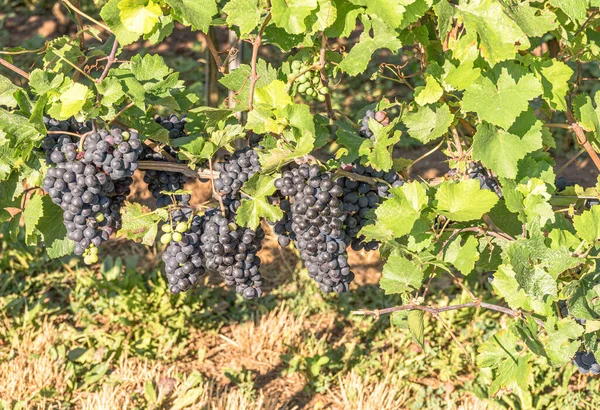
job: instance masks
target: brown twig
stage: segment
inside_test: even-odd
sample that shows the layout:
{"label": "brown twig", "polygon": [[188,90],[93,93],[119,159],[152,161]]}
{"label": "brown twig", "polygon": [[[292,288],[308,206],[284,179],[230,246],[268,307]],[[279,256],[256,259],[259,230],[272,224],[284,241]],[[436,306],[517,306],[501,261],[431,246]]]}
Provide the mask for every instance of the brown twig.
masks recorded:
{"label": "brown twig", "polygon": [[0,58],[0,64],[4,66],[14,72],[20,75],[26,79],[29,80],[30,78],[29,74],[21,69],[15,66],[9,62],[2,58]]}
{"label": "brown twig", "polygon": [[566,113],[567,119],[571,126],[578,140],[579,144],[583,146],[599,171],[600,171],[600,159],[598,155],[592,146],[589,142],[583,129],[577,121],[571,111],[567,109]]}
{"label": "brown twig", "polygon": [[108,123],[109,124],[113,123],[114,122],[126,111],[130,108],[134,106],[135,104],[132,100],[131,102],[121,109]]}
{"label": "brown twig", "polygon": [[320,52],[320,61],[319,59],[320,66],[321,82],[323,86],[327,88],[327,94],[325,94],[325,101],[327,109],[328,118],[329,118],[331,122],[335,120],[335,114],[333,110],[331,98],[329,90],[329,84],[325,68],[326,60],[327,40],[327,36],[322,32],[322,40]]}
{"label": "brown twig", "polygon": [[215,62],[218,67],[219,71],[223,74],[225,73],[226,69],[213,42],[210,37],[210,36],[203,32],[199,32],[205,41],[210,52]]}
{"label": "brown twig", "polygon": [[96,81],[96,83],[100,83],[105,79],[108,74],[109,70],[116,60],[116,53],[118,49],[118,41],[116,37],[115,35],[115,37],[111,51],[111,52],[107,58],[107,63],[101,75]]}
{"label": "brown twig", "polygon": [[217,199],[219,203],[222,216],[225,217],[226,215],[226,210],[223,202],[222,195],[216,192],[214,181],[215,179],[212,163],[212,159],[210,158],[208,159],[209,163],[209,167],[211,175],[211,184],[213,195],[213,197],[217,198]]}
{"label": "brown twig", "polygon": [[71,10],[85,18],[91,21],[106,31],[110,33],[113,33],[111,29],[107,26],[96,20],[82,11],[76,7],[68,0],[61,0],[62,2],[68,6]]}
{"label": "brown twig", "polygon": [[271,13],[268,13],[258,33],[256,38],[253,43],[253,48],[251,64],[250,88],[249,95],[249,111],[252,111],[253,105],[254,93],[259,76],[257,73],[257,67],[258,53],[260,46],[262,42],[262,37],[265,29],[267,25],[271,19]]}
{"label": "brown twig", "polygon": [[454,144],[457,150],[458,158],[461,159],[463,158],[464,152],[463,154],[462,144],[457,130],[456,127],[452,127],[452,135],[454,140]]}
{"label": "brown twig", "polygon": [[[350,312],[354,315],[370,315],[377,318],[383,314],[389,314],[394,312],[410,310],[420,310],[435,315],[443,312],[469,308],[482,308],[502,313],[517,318],[523,318],[523,312],[522,312],[505,307],[476,300],[475,301],[467,303],[455,305],[436,307],[422,305],[412,304],[372,310],[359,310]],[[534,320],[541,326],[543,326],[543,322],[535,317]]]}
{"label": "brown twig", "polygon": [[212,179],[214,174],[207,170],[200,169],[196,170],[189,168],[186,164],[161,161],[142,160],[138,162],[138,168],[141,170],[154,170],[165,171],[178,172],[192,178],[205,179]]}

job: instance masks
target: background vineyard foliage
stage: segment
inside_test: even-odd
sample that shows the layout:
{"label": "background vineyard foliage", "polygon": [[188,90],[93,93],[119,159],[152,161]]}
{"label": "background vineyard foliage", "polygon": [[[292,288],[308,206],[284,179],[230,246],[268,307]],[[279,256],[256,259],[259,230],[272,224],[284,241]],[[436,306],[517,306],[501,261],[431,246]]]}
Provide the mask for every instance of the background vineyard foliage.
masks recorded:
{"label": "background vineyard foliage", "polygon": [[[590,189],[568,188],[557,198],[553,157],[562,165],[564,148],[578,150],[567,130],[551,126],[577,120],[595,148],[598,119],[593,99],[597,89],[596,6],[580,0],[563,4],[478,1],[462,2],[452,11],[445,2],[416,2],[393,19],[375,5],[353,1],[319,2],[319,8],[307,0],[298,11],[315,30],[304,38],[299,26],[272,10],[278,36],[266,37],[260,59],[281,68],[279,73],[259,62],[262,78],[257,94],[274,99],[275,105],[257,107],[248,116],[247,128],[295,136],[284,155],[306,155],[297,148],[313,138],[317,146],[328,136],[338,140],[317,152],[320,159],[337,152],[347,161],[359,156],[379,168],[392,166],[391,156],[415,159],[447,138],[453,144],[451,128],[456,127],[464,151],[483,163],[500,179],[506,199],[500,201],[469,183],[411,184],[386,201],[397,220],[378,218],[370,234],[394,246],[383,248],[387,262],[381,285],[389,296],[373,285],[360,286],[341,297],[322,296],[293,261],[287,278],[273,277],[281,286],[257,301],[244,302],[211,284],[184,296],[168,296],[161,274],[142,262],[149,257],[135,247],[138,258],[126,258],[127,269],[113,266],[115,249],[109,245],[102,251],[103,267],[81,270],[70,257],[58,265],[44,258],[68,253],[68,248],[31,249],[45,234],[42,214],[32,220],[28,211],[23,230],[15,216],[4,224],[2,305],[7,325],[2,338],[3,370],[8,378],[29,367],[47,366],[49,377],[64,377],[50,389],[45,380],[32,380],[28,391],[8,386],[3,406],[10,408],[31,399],[41,403],[79,402],[91,407],[110,398],[120,405],[128,404],[123,390],[135,389],[131,402],[143,407],[161,402],[173,405],[209,403],[222,395],[242,406],[270,407],[269,394],[296,376],[305,387],[284,402],[339,405],[356,402],[359,388],[372,389],[366,406],[427,406],[597,407],[594,379],[578,375],[568,362],[577,349],[597,350],[595,261],[598,224],[595,210],[573,196],[596,198],[595,180],[578,172],[566,175]],[[135,95],[124,89],[94,107],[91,81],[82,95],[67,95],[78,110],[63,111],[66,88],[40,91],[51,77],[74,74],[67,63],[36,73],[37,109],[4,81],[3,103],[11,112],[0,124],[5,135],[2,191],[15,199],[1,206],[19,208],[21,177],[34,186],[39,176],[33,148],[39,139],[39,111],[49,110],[60,115],[111,119],[131,98],[136,105],[118,119],[161,141],[165,140],[151,120],[154,113],[187,112],[193,106],[203,106],[204,82],[195,58],[210,58],[196,41],[187,41],[188,55],[171,56],[159,45],[127,46],[118,59],[160,53],[185,82],[169,81],[177,91],[172,101],[162,90]],[[337,119],[334,136],[326,130],[326,106],[313,103],[314,123],[301,116],[292,128],[284,123],[290,119],[275,109],[292,101],[277,88],[289,72],[280,49],[269,41],[282,38],[296,45],[312,36],[319,41],[319,26],[336,33],[342,12],[358,15],[372,32],[345,21],[343,45],[350,54],[328,53],[328,58],[340,69],[330,88]],[[432,307],[471,301],[470,294],[451,280],[457,273],[469,290],[484,300],[533,313],[540,323],[518,321],[480,310],[443,313],[444,324],[427,314],[411,318],[401,313],[375,320],[356,318],[350,311],[411,303],[423,280],[417,272],[431,273],[433,267],[439,270],[424,303]],[[384,102],[378,106],[400,120],[384,132],[372,123],[380,149],[367,145],[355,135],[366,104],[379,102],[385,96],[405,103],[400,107]],[[215,144],[229,128],[207,109],[191,111],[193,137]],[[266,340],[271,356],[266,359],[242,343],[246,331],[262,342],[273,323],[287,323],[289,343]],[[44,60],[30,53],[13,57],[19,67],[41,66],[60,53],[75,63],[81,55],[59,41],[51,43]],[[136,58],[157,77],[138,77],[148,88],[174,77],[157,58]],[[413,59],[398,78],[380,69],[381,63],[402,64],[424,51],[429,58],[425,73]],[[46,37],[16,38],[3,31],[2,42],[31,49],[45,45]],[[464,171],[471,159],[458,156],[458,146],[441,144],[452,168]],[[508,246],[481,217],[489,209],[493,224],[516,239],[526,227],[527,235]],[[420,221],[432,224],[439,213],[453,221],[437,239]],[[153,363],[146,382],[126,373],[146,359]],[[101,44],[89,38],[93,56],[105,56],[112,43],[103,32]],[[395,160],[396,170],[416,178],[423,165]],[[312,20],[324,3],[337,9],[338,20]],[[192,146],[182,148],[188,159],[201,164],[208,154]],[[164,10],[187,24],[190,10],[164,4]],[[242,68],[222,82],[233,88],[250,73]],[[576,317],[563,317],[555,305],[565,299]],[[165,42],[176,46],[188,30],[179,27]],[[453,43],[451,14],[465,25]],[[408,277],[395,266],[414,266],[417,260],[426,261]],[[517,368],[504,349],[519,344]],[[449,167],[429,161],[424,164],[444,174]],[[489,259],[488,243],[506,251]],[[486,27],[487,17],[499,18],[505,25]],[[17,85],[26,83],[7,70],[1,71]],[[125,44],[136,36],[121,30],[119,40]],[[206,30],[210,16],[190,24]],[[561,54],[553,55],[553,38],[560,38]],[[249,30],[255,33],[265,16],[264,10]],[[370,58],[360,48],[383,48]],[[324,324],[321,333],[311,334],[312,323]],[[215,365],[221,358],[234,364],[231,369]],[[465,363],[464,350],[479,367]],[[222,349],[239,354],[211,356]],[[209,335],[200,343],[190,342],[199,335]],[[50,329],[63,327],[64,333],[55,336]],[[491,287],[486,272],[496,271]],[[229,24],[241,23],[231,12]],[[406,205],[418,202],[417,214]],[[566,209],[567,219],[552,210]],[[97,18],[99,9],[84,8]],[[271,154],[264,163],[278,162]],[[398,144],[394,131],[403,132]],[[479,202],[479,210],[465,202]],[[588,319],[583,327],[574,319]],[[576,116],[568,121],[565,110]],[[589,163],[585,153],[578,161]],[[403,55],[394,55],[402,44]]]}

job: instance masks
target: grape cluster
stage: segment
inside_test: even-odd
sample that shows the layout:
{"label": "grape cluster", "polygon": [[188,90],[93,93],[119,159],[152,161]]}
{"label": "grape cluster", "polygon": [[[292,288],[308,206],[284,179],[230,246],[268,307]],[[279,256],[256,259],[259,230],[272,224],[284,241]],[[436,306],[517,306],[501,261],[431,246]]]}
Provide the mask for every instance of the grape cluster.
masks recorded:
{"label": "grape cluster", "polygon": [[386,171],[378,171],[370,166],[363,166],[358,161],[353,164],[342,165],[342,169],[360,175],[383,180],[372,186],[369,183],[357,181],[344,177],[336,180],[336,184],[342,187],[343,191],[343,206],[348,215],[345,221],[345,230],[347,237],[353,238],[351,243],[352,249],[357,251],[362,249],[371,250],[376,250],[380,244],[376,241],[371,241],[365,242],[365,237],[359,234],[360,230],[368,223],[367,214],[378,207],[382,199],[389,196],[389,189],[402,186],[404,182],[394,170]]}
{"label": "grape cluster", "polygon": [[117,127],[113,127],[110,131],[102,130],[88,134],[83,143],[83,151],[81,155],[86,163],[95,165],[99,169],[100,169],[113,180],[118,180],[132,176],[138,165],[137,162],[142,149],[142,145],[137,132],[132,130],[131,131],[123,130]]}
{"label": "grape cluster", "polygon": [[499,198],[503,199],[503,196],[500,185],[498,183],[480,163],[472,161],[467,170],[467,174],[470,179],[475,179],[479,180],[481,189],[489,190],[497,194]]}
{"label": "grape cluster", "polygon": [[[329,172],[322,172],[319,166],[303,164],[297,168],[287,170],[275,182],[276,187],[284,197],[289,197],[289,219],[280,221],[275,227],[275,232],[279,232],[293,240],[308,271],[309,276],[315,280],[323,291],[327,293],[332,292],[341,293],[347,291],[350,283],[355,278],[348,265],[346,247],[351,239],[345,235],[344,222],[346,215],[341,198],[344,194],[343,188],[335,182]],[[287,203],[281,206],[283,210],[288,208]]]}
{"label": "grape cluster", "polygon": [[385,126],[389,125],[390,121],[388,117],[386,112],[382,111],[378,111],[376,112],[372,110],[367,110],[364,116],[361,121],[361,126],[359,130],[359,135],[364,138],[369,138],[373,140],[374,136],[373,132],[369,129],[369,120],[373,119],[378,122],[382,125]]}
{"label": "grape cluster", "polygon": [[168,283],[169,290],[174,294],[187,291],[199,281],[199,278],[205,274],[205,269],[203,265],[203,256],[200,239],[204,222],[204,218],[197,215],[193,215],[191,208],[174,211],[171,216],[172,220],[170,224],[163,225],[162,229],[164,233],[161,238],[161,243],[167,243],[168,245],[161,258],[165,264],[165,271]]}
{"label": "grape cluster", "polygon": [[[189,181],[188,177],[178,172],[155,170],[146,170],[144,176],[144,181],[148,186],[149,190],[156,201],[157,207],[163,207],[173,204],[172,196],[161,193],[164,191],[173,192],[184,189],[185,184]],[[180,118],[173,114],[168,117],[156,117],[155,121],[169,131],[169,137],[173,140],[185,136],[185,127],[186,121],[185,117]],[[163,162],[167,159],[160,153],[155,152],[147,146],[142,152],[141,159]],[[174,195],[176,202],[181,205],[188,205],[191,198],[190,194]],[[164,148],[165,152],[177,160],[177,154],[176,150],[168,146]]]}
{"label": "grape cluster", "polygon": [[[310,70],[309,68],[310,64],[307,64],[299,60],[294,60],[291,64],[291,76],[298,76],[296,80],[298,84],[296,89],[298,93],[304,95],[308,101],[315,99],[320,102],[324,102],[329,91],[328,87],[321,83],[320,71],[316,70]],[[318,63],[320,58],[316,57],[314,59],[314,63]]]}
{"label": "grape cluster", "polygon": [[[110,134],[105,129],[97,133],[87,134],[87,150],[83,152],[78,150],[78,145],[72,140],[70,135],[61,134],[56,137],[52,136],[55,142],[52,147],[47,138],[41,143],[47,154],[47,163],[51,166],[44,179],[42,187],[50,196],[53,202],[62,208],[64,224],[67,230],[67,237],[75,242],[74,254],[84,255],[84,261],[89,264],[98,262],[98,246],[108,239],[110,235],[121,227],[120,209],[129,192],[132,178],[125,173],[119,173],[121,168],[106,170],[95,160],[97,151],[96,144]],[[74,124],[69,132],[89,129],[86,125],[79,128]],[[136,163],[132,162],[126,169],[135,169]],[[127,132],[119,130],[113,135],[122,135]],[[49,119],[48,126],[57,127],[51,123]]]}
{"label": "grape cluster", "polygon": [[236,151],[231,155],[225,155],[223,161],[215,164],[215,170],[220,173],[218,178],[214,181],[215,190],[222,195],[225,202],[225,205],[229,207],[230,211],[235,212],[239,206],[240,194],[240,190],[244,183],[256,173],[260,171],[260,165],[257,151],[248,147]]}
{"label": "grape cluster", "polygon": [[580,351],[575,354],[574,363],[582,374],[586,374],[591,373],[592,375],[596,375],[600,374],[600,365],[592,352],[586,352]]}
{"label": "grape cluster", "polygon": [[235,223],[235,216],[234,212],[228,212],[227,216],[223,216],[218,209],[211,209],[205,213],[203,228],[200,239],[205,261],[205,267],[210,270],[217,271],[224,279],[228,286],[234,286],[237,293],[248,299],[259,297],[262,293],[262,278],[259,271],[261,261],[257,254],[264,238],[264,231],[260,227],[255,231],[249,228],[241,227]]}

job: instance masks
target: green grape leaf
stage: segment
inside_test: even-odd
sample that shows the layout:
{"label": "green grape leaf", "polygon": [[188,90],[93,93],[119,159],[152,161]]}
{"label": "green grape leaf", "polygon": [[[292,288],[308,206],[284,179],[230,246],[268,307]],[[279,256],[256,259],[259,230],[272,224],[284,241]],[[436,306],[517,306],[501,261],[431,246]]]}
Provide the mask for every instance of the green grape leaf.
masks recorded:
{"label": "green grape leaf", "polygon": [[37,225],[44,213],[42,196],[37,194],[34,192],[29,197],[27,201],[26,205],[23,211],[23,217],[25,229],[26,239],[33,235],[36,229]]}
{"label": "green grape leaf", "polygon": [[458,12],[463,18],[465,27],[467,32],[472,31],[476,32],[479,38],[479,46],[482,55],[492,66],[497,63],[514,57],[517,50],[526,49],[530,46],[529,40],[527,36],[514,20],[512,20],[504,11],[501,3],[491,0],[461,0],[457,8]]}
{"label": "green grape leaf", "polygon": [[542,122],[535,120],[530,129],[522,135],[515,134],[499,129],[488,123],[483,122],[477,127],[477,131],[473,138],[473,159],[480,161],[500,177],[515,178],[517,174],[519,160],[523,159],[527,154],[536,150],[542,148]]}
{"label": "green grape leaf", "polygon": [[[235,105],[233,110],[238,111],[248,110],[248,106],[250,83],[249,78],[251,74],[251,67],[248,65],[240,65],[239,67],[223,77],[218,81],[230,90],[234,91],[236,96],[234,100]],[[267,86],[277,79],[277,71],[271,66],[266,63],[265,60],[259,59],[257,63],[257,72],[259,78],[256,84],[256,89],[262,88]]]}
{"label": "green grape leaf", "polygon": [[223,12],[227,14],[227,23],[231,26],[239,26],[240,34],[243,37],[250,33],[260,24],[262,12],[264,11],[264,7],[262,7],[262,0],[232,0],[223,7]]}
{"label": "green grape leaf", "polygon": [[218,12],[216,0],[204,0],[200,1],[194,0],[165,0],[165,2],[171,6],[176,20],[187,26],[191,26],[195,30],[207,32],[212,21],[212,17]]}
{"label": "green grape leaf", "polygon": [[150,246],[154,244],[158,231],[158,221],[164,220],[157,213],[153,212],[147,207],[139,203],[134,203],[126,202],[121,209],[122,219],[123,220],[121,229],[118,232],[118,236],[124,238]]}
{"label": "green grape leaf", "polygon": [[62,84],[65,76],[61,73],[58,74],[45,71],[41,69],[37,69],[31,72],[29,84],[33,91],[38,95],[43,95],[49,92],[49,91],[58,89]]}
{"label": "green grape leaf", "polygon": [[549,32],[557,27],[556,16],[553,12],[547,9],[531,7],[529,1],[511,0],[503,4],[505,13],[522,29],[525,34],[532,37],[540,37]]}
{"label": "green grape leaf", "polygon": [[60,95],[58,103],[52,105],[48,112],[50,115],[59,120],[65,120],[80,113],[92,93],[88,87],[80,83],[73,83],[64,91]]}
{"label": "green grape leaf", "polygon": [[567,108],[565,97],[569,89],[569,81],[575,72],[568,65],[561,61],[552,59],[553,60],[542,60],[533,64],[534,71],[541,83],[543,88],[543,96],[552,108],[566,112]]}
{"label": "green grape leaf", "polygon": [[560,319],[549,317],[545,324],[544,328],[547,333],[547,339],[543,341],[546,353],[552,365],[557,366],[561,366],[570,361],[578,350],[581,343],[578,339],[583,333],[584,329],[571,318],[566,318]]}
{"label": "green grape leaf", "polygon": [[98,94],[102,95],[101,103],[106,107],[110,107],[120,101],[125,97],[125,93],[119,80],[113,77],[108,77],[110,78],[105,78],[102,82],[97,85]]}
{"label": "green grape leaf", "polygon": [[428,205],[428,199],[426,191],[423,185],[417,182],[409,182],[400,187],[390,189],[391,197],[387,199],[376,209],[375,214],[377,219],[375,225],[367,225],[360,232],[370,239],[377,239],[385,241],[401,237],[409,233],[412,229],[416,221],[420,218],[422,210]]}
{"label": "green grape leaf", "polygon": [[462,103],[463,110],[476,112],[481,119],[503,128],[508,129],[522,112],[528,109],[530,100],[534,99],[542,93],[542,87],[538,79],[531,73],[523,75],[517,79],[517,72],[503,66],[496,82],[487,77],[481,77],[466,89]]}
{"label": "green grape leaf", "polygon": [[600,272],[596,270],[586,274],[577,281],[573,281],[568,284],[564,292],[569,296],[568,305],[568,309],[570,314],[579,319],[596,320],[600,318],[600,287],[597,286],[600,281]]}
{"label": "green grape leaf", "polygon": [[312,11],[316,9],[318,4],[317,0],[272,0],[271,3],[272,6],[271,11],[274,23],[279,27],[283,29],[290,34],[300,34],[306,32],[307,28],[304,20],[310,15]]}
{"label": "green grape leaf", "polygon": [[42,198],[43,206],[43,215],[39,220],[36,227],[42,234],[45,246],[44,249],[50,258],[58,258],[73,253],[74,243],[66,238],[67,231],[64,225],[62,209],[53,203],[48,195]]}
{"label": "green grape leaf", "polygon": [[573,218],[573,224],[579,237],[590,244],[594,244],[600,237],[600,207],[594,206],[589,210],[585,210],[579,215],[575,215]]}
{"label": "green grape leaf", "polygon": [[415,341],[424,349],[424,311],[418,310],[412,310],[408,312],[407,318],[407,322],[409,330]]}
{"label": "green grape leaf", "polygon": [[348,38],[356,28],[356,21],[363,9],[345,0],[333,0],[337,11],[336,15],[336,19],[331,26],[324,31],[325,35],[331,38],[341,37],[342,38]]}
{"label": "green grape leaf", "polygon": [[241,225],[256,230],[260,223],[260,219],[265,218],[273,223],[283,218],[283,213],[280,208],[269,203],[269,196],[273,194],[276,190],[274,183],[277,178],[274,176],[256,174],[244,184],[242,191],[252,199],[242,199],[241,204],[237,211],[236,222]]}
{"label": "green grape leaf", "polygon": [[453,265],[464,275],[469,274],[474,268],[475,264],[479,259],[480,255],[478,249],[478,241],[474,236],[470,235],[462,245],[462,238],[459,236],[455,238],[449,243],[444,251],[443,256],[443,261]]}
{"label": "green grape leaf", "polygon": [[587,13],[588,1],[586,0],[549,0],[549,3],[556,7],[561,9],[567,16],[574,20],[581,20],[586,18]]}
{"label": "green grape leaf", "polygon": [[140,34],[150,34],[159,21],[160,16],[162,16],[162,11],[160,5],[150,0],[122,0],[117,4],[120,11],[119,16],[124,27],[131,32]]}
{"label": "green grape leaf", "polygon": [[[497,195],[490,191],[480,189],[480,184],[478,180],[466,180],[457,183],[451,182],[445,182],[438,186],[435,198],[437,202],[436,208],[439,213],[454,221],[463,222],[480,219],[482,215],[490,211],[498,201]],[[477,198],[477,201],[473,201],[472,198]]]}
{"label": "green grape leaf", "polygon": [[369,127],[373,133],[373,140],[365,138],[359,150],[359,154],[367,159],[366,164],[371,166],[377,170],[389,171],[393,165],[392,155],[393,147],[400,139],[401,134],[399,130],[394,130],[400,118],[396,118],[385,127],[373,119],[369,119]]}
{"label": "green grape leaf", "polygon": [[337,9],[333,0],[317,0],[318,6],[311,16],[307,19],[309,27],[312,27],[311,34],[319,31],[323,31],[332,25],[336,21],[337,15]]}
{"label": "green grape leaf", "polygon": [[121,0],[109,0],[102,9],[100,13],[102,18],[112,30],[121,46],[126,46],[138,40],[140,36],[140,33],[130,31],[123,23],[121,20],[120,13],[119,4]]}
{"label": "green grape leaf", "polygon": [[353,76],[363,73],[366,69],[373,53],[377,50],[382,48],[386,48],[395,53],[402,45],[395,31],[387,25],[378,17],[372,16],[370,19],[363,18],[364,30],[360,37],[360,42],[352,48],[339,65],[339,69]]}
{"label": "green grape leaf", "polygon": [[491,337],[478,348],[477,363],[480,366],[495,369],[496,375],[490,387],[490,394],[493,395],[501,389],[516,389],[522,391],[528,391],[529,383],[533,373],[532,358],[532,354],[525,349],[519,349],[520,342],[516,335],[509,329],[505,329],[498,332]]}
{"label": "green grape leaf", "polygon": [[424,276],[424,271],[420,266],[397,253],[392,253],[386,262],[383,268],[382,276],[380,280],[380,285],[386,294],[392,294],[403,293],[415,290],[421,286]]}
{"label": "green grape leaf", "polygon": [[153,80],[162,80],[173,72],[166,64],[163,57],[157,54],[147,54],[142,57],[139,54],[132,57],[131,62],[131,71],[137,80],[141,82]]}
{"label": "green grape leaf", "polygon": [[424,106],[424,105],[436,103],[443,95],[443,89],[439,83],[434,77],[429,75],[425,75],[426,86],[420,86],[415,88],[414,95],[415,102],[419,105]]}
{"label": "green grape leaf", "polygon": [[150,33],[144,35],[144,38],[148,40],[153,44],[157,44],[163,41],[167,37],[171,34],[174,28],[174,23],[173,16],[170,15],[164,16],[160,16],[158,24],[154,28]]}
{"label": "green grape leaf", "polygon": [[445,104],[440,105],[420,107],[414,112],[404,114],[402,119],[407,128],[410,136],[418,140],[424,144],[437,139],[445,134],[452,123],[454,119],[454,115],[450,111],[449,107]]}
{"label": "green grape leaf", "polygon": [[0,75],[0,106],[5,106],[8,108],[14,108],[17,106],[17,102],[13,95],[16,91],[21,88],[12,83],[9,79],[4,76]]}

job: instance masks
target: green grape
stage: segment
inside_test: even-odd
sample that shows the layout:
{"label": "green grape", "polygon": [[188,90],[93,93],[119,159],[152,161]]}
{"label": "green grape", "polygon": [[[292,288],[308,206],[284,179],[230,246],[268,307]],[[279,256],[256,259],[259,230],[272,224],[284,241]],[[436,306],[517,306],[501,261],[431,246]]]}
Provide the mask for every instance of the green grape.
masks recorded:
{"label": "green grape", "polygon": [[329,94],[329,90],[328,87],[324,86],[323,86],[318,90],[319,94],[324,95],[325,95]]}
{"label": "green grape", "polygon": [[312,79],[312,83],[315,85],[319,84],[320,82],[320,78],[317,76],[316,76]]}
{"label": "green grape", "polygon": [[172,232],[172,226],[169,224],[164,224],[161,229],[162,229],[163,232],[167,233]]}
{"label": "green grape", "polygon": [[104,215],[101,213],[99,212],[94,215],[95,220],[99,223],[102,223],[105,219]]}
{"label": "green grape", "polygon": [[302,62],[300,60],[296,60],[292,62],[291,65],[292,70],[297,71],[299,71],[300,70],[302,66]]}
{"label": "green grape", "polygon": [[317,96],[317,100],[320,102],[324,102],[326,99],[325,95],[319,94]]}
{"label": "green grape", "polygon": [[161,236],[160,241],[163,244],[167,244],[171,241],[172,237],[173,236],[169,233],[166,233]]}
{"label": "green grape", "polygon": [[175,231],[181,233],[185,232],[188,228],[188,224],[185,222],[180,222],[176,225],[175,230]]}
{"label": "green grape", "polygon": [[305,73],[297,78],[297,81],[301,84],[308,82],[309,80]]}
{"label": "green grape", "polygon": [[309,83],[303,83],[298,86],[298,92],[301,93],[305,93],[309,87],[310,86]]}
{"label": "green grape", "polygon": [[172,237],[173,241],[178,242],[182,240],[183,236],[180,232],[176,232],[172,234]]}

